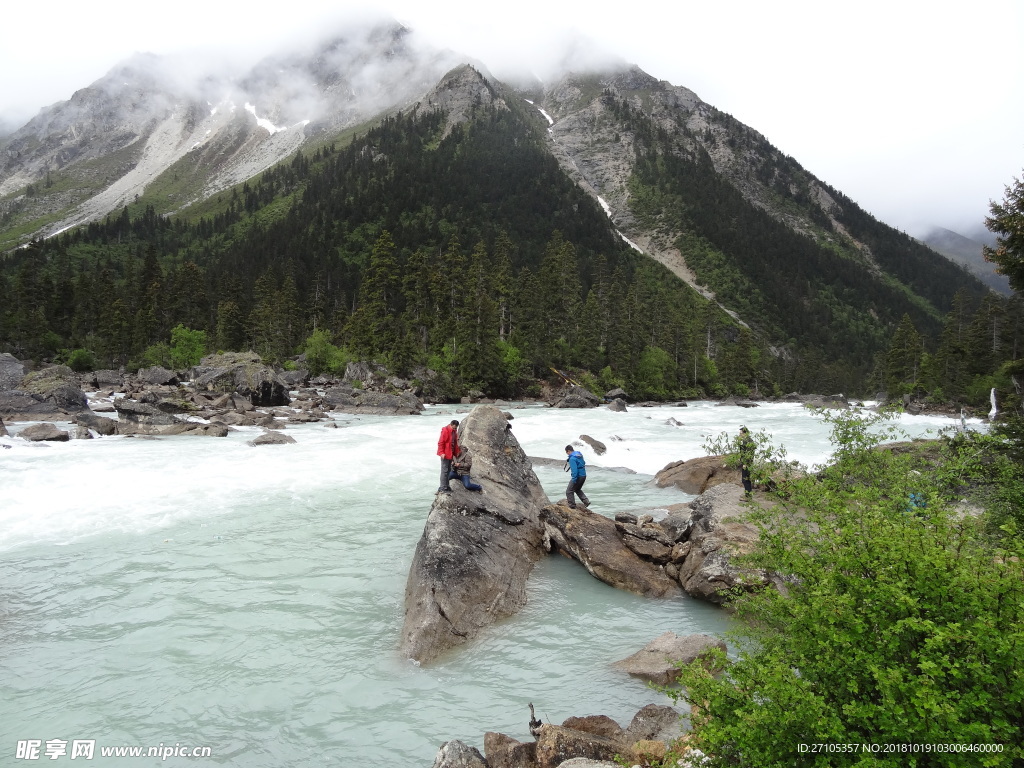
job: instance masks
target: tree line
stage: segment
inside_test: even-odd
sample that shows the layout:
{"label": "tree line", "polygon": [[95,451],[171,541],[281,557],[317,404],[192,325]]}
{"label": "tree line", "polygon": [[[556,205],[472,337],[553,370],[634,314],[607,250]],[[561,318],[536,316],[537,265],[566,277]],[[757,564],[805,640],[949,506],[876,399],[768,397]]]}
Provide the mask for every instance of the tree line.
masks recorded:
{"label": "tree line", "polygon": [[[705,167],[706,161],[646,152],[637,175],[636,207],[654,206],[691,222],[683,250],[707,280],[751,325],[741,325],[660,266],[624,245],[597,204],[569,180],[543,145],[545,139],[516,106],[508,109],[480,108],[471,122],[448,127],[444,112],[415,110],[393,116],[341,148],[330,144],[303,154],[220,196],[215,212],[198,219],[164,217],[142,204],[13,253],[0,264],[0,346],[34,360],[76,357],[78,366],[130,367],[166,360],[173,328],[202,332],[209,350],[254,350],[279,363],[306,351],[318,366],[338,368],[347,359],[373,357],[403,376],[435,370],[439,396],[454,397],[471,388],[506,397],[523,395],[553,369],[574,371],[595,388],[625,386],[638,398],[866,390],[885,350],[886,326],[858,303],[856,270],[845,273],[843,260],[816,263],[825,257],[749,210]],[[686,193],[685,205],[665,206],[666,199]],[[779,259],[757,267],[758,259],[777,252]],[[678,181],[699,169],[700,183]]]}

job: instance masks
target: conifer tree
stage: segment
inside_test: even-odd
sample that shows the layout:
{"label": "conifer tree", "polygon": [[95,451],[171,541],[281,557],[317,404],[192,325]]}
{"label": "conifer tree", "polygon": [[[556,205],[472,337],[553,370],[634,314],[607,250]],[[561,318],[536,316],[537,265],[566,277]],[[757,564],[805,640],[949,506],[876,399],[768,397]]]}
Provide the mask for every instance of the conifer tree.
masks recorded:
{"label": "conifer tree", "polygon": [[920,373],[921,357],[924,350],[921,338],[909,315],[905,313],[893,335],[885,361],[885,385],[889,395],[894,396],[916,391]]}

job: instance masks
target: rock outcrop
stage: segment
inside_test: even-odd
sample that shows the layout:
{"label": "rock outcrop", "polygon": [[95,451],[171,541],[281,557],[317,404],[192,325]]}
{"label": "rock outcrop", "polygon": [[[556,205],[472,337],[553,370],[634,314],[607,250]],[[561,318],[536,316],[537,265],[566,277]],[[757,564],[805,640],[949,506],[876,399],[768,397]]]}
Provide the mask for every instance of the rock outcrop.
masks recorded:
{"label": "rock outcrop", "polygon": [[644,559],[626,545],[613,520],[592,512],[584,507],[570,508],[561,504],[551,504],[541,511],[545,539],[549,548],[563,553],[581,563],[596,578],[614,587],[648,597],[665,597],[679,594],[679,585],[666,575],[665,570],[654,562]]}
{"label": "rock outcrop", "polygon": [[687,593],[694,597],[720,604],[728,598],[729,590],[735,587],[754,589],[766,584],[770,579],[764,572],[738,568],[731,561],[735,556],[749,553],[760,536],[757,527],[747,519],[748,507],[741,502],[742,489],[730,484],[716,486],[702,494],[690,504],[691,513],[689,530],[686,536],[686,557],[679,566],[678,579]]}
{"label": "rock outcrop", "polygon": [[548,505],[541,512],[548,547],[579,561],[592,575],[610,585],[645,596],[658,597],[677,594],[680,588],[691,596],[719,604],[727,600],[733,588],[756,589],[770,583],[780,589],[783,584],[772,574],[740,567],[733,562],[733,557],[751,552],[760,533],[747,516],[752,507],[742,501],[742,488],[733,484],[722,484],[710,488],[691,502],[672,506],[660,513],[665,516],[656,522],[651,515],[618,514],[613,521],[582,507],[572,510],[562,504]]}
{"label": "rock outcrop", "polygon": [[159,366],[156,366],[139,370],[137,376],[141,381],[151,385],[165,385],[174,386],[180,383],[179,376],[175,372]]}
{"label": "rock outcrop", "polygon": [[58,412],[72,413],[88,408],[88,402],[85,394],[80,387],[75,372],[62,364],[26,374],[20,385],[21,390],[53,406]]}
{"label": "rock outcrop", "polygon": [[211,355],[203,358],[200,364],[193,371],[196,389],[202,391],[221,393],[236,393],[248,399],[254,407],[277,406],[288,405],[290,401],[287,387],[275,371],[263,363],[261,358],[254,353],[226,353],[221,355]]}
{"label": "rock outcrop", "polygon": [[595,408],[601,403],[600,399],[590,391],[580,386],[574,385],[569,387],[560,399],[555,403],[553,407],[558,408]]}
{"label": "rock outcrop", "polygon": [[674,485],[686,494],[698,495],[715,486],[726,483],[737,484],[741,483],[740,470],[726,467],[723,456],[706,456],[683,461],[675,461],[662,468],[655,476],[654,481],[657,486],[662,488]]}
{"label": "rock outcrop", "polygon": [[376,415],[413,415],[421,413],[424,409],[422,402],[409,392],[389,393],[363,390],[345,386],[337,386],[325,390],[323,396],[324,407],[330,410],[345,413]]}
{"label": "rock outcrop", "polygon": [[473,453],[473,479],[483,487],[482,492],[472,493],[453,483],[453,493],[436,495],[410,568],[405,595],[405,616],[400,645],[402,655],[421,662],[431,661],[447,650],[468,641],[498,619],[517,613],[526,602],[526,582],[535,562],[544,556],[543,527],[539,517],[541,509],[548,501],[530,463],[509,427],[505,416],[496,406],[478,405],[459,425],[459,441]]}

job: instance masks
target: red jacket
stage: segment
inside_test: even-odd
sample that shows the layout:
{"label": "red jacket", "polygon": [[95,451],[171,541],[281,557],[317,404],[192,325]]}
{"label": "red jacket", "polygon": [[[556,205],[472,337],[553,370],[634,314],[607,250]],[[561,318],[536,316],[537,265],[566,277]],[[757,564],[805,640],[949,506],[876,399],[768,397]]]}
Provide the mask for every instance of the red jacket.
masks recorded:
{"label": "red jacket", "polygon": [[437,456],[450,460],[460,455],[461,449],[458,444],[457,433],[457,428],[449,424],[442,428],[438,442]]}

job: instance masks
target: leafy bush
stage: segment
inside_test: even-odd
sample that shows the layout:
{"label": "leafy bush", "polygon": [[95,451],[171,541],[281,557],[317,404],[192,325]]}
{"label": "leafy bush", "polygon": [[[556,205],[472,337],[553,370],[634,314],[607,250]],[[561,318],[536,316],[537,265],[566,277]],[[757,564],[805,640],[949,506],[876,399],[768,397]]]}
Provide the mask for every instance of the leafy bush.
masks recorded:
{"label": "leafy bush", "polygon": [[94,353],[87,349],[79,348],[69,352],[66,356],[66,363],[73,371],[81,373],[95,370],[97,364]]}
{"label": "leafy bush", "polygon": [[192,330],[180,324],[171,330],[170,361],[172,369],[181,370],[198,365],[206,350],[206,332],[201,330]]}
{"label": "leafy bush", "polygon": [[331,335],[323,329],[317,329],[307,338],[302,347],[305,357],[307,367],[311,375],[316,376],[326,373],[342,375],[349,361],[350,357],[345,349],[335,346],[331,341]]}
{"label": "leafy bush", "polygon": [[[762,533],[758,548],[745,564],[783,575],[785,587],[737,597],[733,604],[744,621],[733,637],[740,654],[717,679],[699,665],[682,669],[679,695],[695,707],[693,744],[712,756],[709,765],[766,768],[797,765],[1010,766],[1024,757],[1024,677],[1019,660],[1024,643],[1024,547],[1017,537],[992,538],[983,519],[961,513],[939,474],[917,471],[915,453],[876,449],[876,443],[886,435],[869,422],[842,413],[827,416],[833,427],[835,463],[787,484],[787,494],[753,515]],[[862,749],[865,744],[930,745],[1001,745],[1002,752],[981,751],[876,753]],[[811,754],[799,752],[800,744],[858,745],[857,751]]]}
{"label": "leafy bush", "polygon": [[129,362],[128,366],[129,370],[134,370],[158,366],[171,368],[171,350],[169,345],[164,342],[159,342],[146,348],[140,356],[138,360]]}

